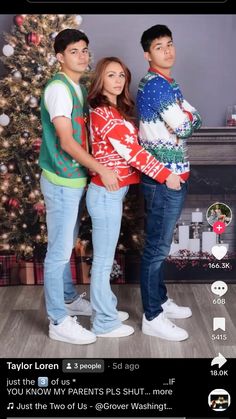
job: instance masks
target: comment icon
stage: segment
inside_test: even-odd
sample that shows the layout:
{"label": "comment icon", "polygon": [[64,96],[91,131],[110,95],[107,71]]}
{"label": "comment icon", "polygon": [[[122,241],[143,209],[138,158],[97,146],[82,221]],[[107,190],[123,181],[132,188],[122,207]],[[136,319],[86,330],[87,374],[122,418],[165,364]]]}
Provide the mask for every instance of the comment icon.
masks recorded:
{"label": "comment icon", "polygon": [[211,286],[211,291],[215,294],[221,297],[227,292],[228,288],[227,284],[223,281],[215,281]]}

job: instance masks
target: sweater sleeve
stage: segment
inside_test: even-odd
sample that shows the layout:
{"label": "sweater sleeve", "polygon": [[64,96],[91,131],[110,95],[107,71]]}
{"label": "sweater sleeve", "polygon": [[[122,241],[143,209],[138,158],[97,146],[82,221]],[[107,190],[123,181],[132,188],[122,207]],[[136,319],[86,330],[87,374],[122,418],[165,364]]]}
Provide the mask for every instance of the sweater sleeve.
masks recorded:
{"label": "sweater sleeve", "polygon": [[202,124],[202,120],[200,115],[198,111],[184,99],[183,98],[182,106],[184,110],[191,113],[192,117],[192,125],[194,130],[196,130],[200,128]]}
{"label": "sweater sleeve", "polygon": [[116,118],[109,118],[104,121],[104,118],[97,122],[101,131],[102,139],[107,139],[119,155],[126,160],[129,164],[148,176],[152,178],[160,183],[164,183],[166,179],[172,172],[168,169],[147,151],[138,143],[137,132],[135,127],[129,122],[125,120]]}
{"label": "sweater sleeve", "polygon": [[189,112],[185,112],[181,107],[177,100],[174,92],[170,84],[167,80],[161,78],[157,80],[153,80],[149,82],[148,91],[149,100],[150,106],[152,106],[157,114],[159,114],[163,120],[174,132],[179,138],[186,138],[190,137],[193,131],[193,126]]}

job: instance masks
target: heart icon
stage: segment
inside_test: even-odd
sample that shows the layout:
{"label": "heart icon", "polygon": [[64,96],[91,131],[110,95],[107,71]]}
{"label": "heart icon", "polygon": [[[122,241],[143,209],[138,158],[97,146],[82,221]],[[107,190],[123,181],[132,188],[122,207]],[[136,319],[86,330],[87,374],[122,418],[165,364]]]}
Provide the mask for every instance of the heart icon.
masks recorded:
{"label": "heart icon", "polygon": [[221,260],[227,253],[227,247],[223,245],[217,245],[213,246],[211,250],[213,255],[214,255],[216,259]]}

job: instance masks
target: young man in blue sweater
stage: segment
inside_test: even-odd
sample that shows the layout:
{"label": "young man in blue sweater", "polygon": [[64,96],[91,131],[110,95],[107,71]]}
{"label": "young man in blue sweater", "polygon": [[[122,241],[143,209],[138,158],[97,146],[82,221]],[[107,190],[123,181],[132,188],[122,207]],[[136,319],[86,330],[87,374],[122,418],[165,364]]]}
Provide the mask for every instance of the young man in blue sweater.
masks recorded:
{"label": "young man in blue sweater", "polygon": [[171,76],[171,70],[175,60],[175,50],[171,31],[165,25],[155,25],[144,32],[141,38],[141,44],[143,48],[145,58],[149,63],[149,69],[146,75],[140,81],[137,97],[137,106],[139,118],[139,136],[140,144],[165,165],[166,169],[161,180],[157,183],[146,175],[142,175],[142,187],[146,208],[146,238],[141,266],[141,290],[144,312],[142,324],[142,330],[144,334],[154,336],[173,341],[181,341],[188,338],[187,331],[175,325],[170,319],[178,319],[191,317],[192,313],[190,308],[178,306],[167,295],[167,289],[164,282],[164,260],[169,254],[174,228],[182,210],[186,194],[190,167],[187,154],[186,139],[191,136],[194,130],[201,127],[201,119],[198,113],[184,98],[178,85]]}

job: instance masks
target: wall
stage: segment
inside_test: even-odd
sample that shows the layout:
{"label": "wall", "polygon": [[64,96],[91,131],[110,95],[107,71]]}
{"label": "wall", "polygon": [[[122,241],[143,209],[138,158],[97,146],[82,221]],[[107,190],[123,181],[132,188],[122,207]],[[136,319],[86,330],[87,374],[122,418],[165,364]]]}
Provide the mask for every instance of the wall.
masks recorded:
{"label": "wall", "polygon": [[[123,59],[132,71],[133,79],[131,90],[135,96],[138,81],[145,72],[147,67],[140,44],[140,38],[143,31],[156,23],[166,24],[172,30],[177,50],[177,60],[174,68],[173,75],[179,83],[186,98],[202,113],[204,127],[225,126],[225,113],[227,105],[236,103],[236,57],[235,50],[236,28],[236,15],[134,15],[92,15],[84,14],[81,28],[87,33],[90,39],[90,46],[93,52],[95,62],[101,57],[109,55],[116,55]],[[1,31],[9,31],[12,21],[13,15],[0,15],[0,23]],[[0,48],[3,44],[3,38],[1,33],[0,42]]]}

